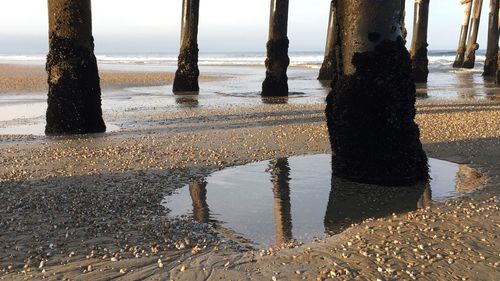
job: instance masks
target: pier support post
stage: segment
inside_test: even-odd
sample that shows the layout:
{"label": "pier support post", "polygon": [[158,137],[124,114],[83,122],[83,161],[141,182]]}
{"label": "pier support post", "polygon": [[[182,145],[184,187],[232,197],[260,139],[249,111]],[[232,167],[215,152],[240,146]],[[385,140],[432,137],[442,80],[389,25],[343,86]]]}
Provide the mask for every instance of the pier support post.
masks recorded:
{"label": "pier support post", "polygon": [[469,28],[469,24],[471,15],[472,5],[472,0],[462,0],[461,2],[464,7],[464,16],[461,28],[459,43],[455,60],[453,66],[455,68],[461,68],[464,62],[464,58],[466,49],[467,39]]}
{"label": "pier support post", "polygon": [[428,179],[427,159],[419,138],[419,129],[414,121],[415,115],[416,88],[412,77],[410,57],[405,47],[402,36],[400,15],[401,7],[401,0],[341,0],[338,6],[342,64],[342,74],[327,98],[326,116],[332,149],[332,166],[333,174],[353,181],[385,185],[409,185]]}
{"label": "pier support post", "polygon": [[499,31],[499,0],[490,0],[489,12],[488,35],[488,40],[487,44],[486,57],[483,76],[492,77],[496,76],[497,64],[498,45]]}
{"label": "pier support post", "polygon": [[99,79],[97,63],[94,53],[94,43],[92,33],[91,0],[48,0],[49,22],[49,52],[47,56],[46,68],[48,75],[48,106],[46,114],[46,122],[45,134],[50,135],[79,134],[105,132],[106,128],[102,117],[100,79]]}
{"label": "pier support post", "polygon": [[500,49],[497,55],[497,64],[496,77],[495,81],[498,86],[500,83]]}
{"label": "pier support post", "polygon": [[468,40],[467,47],[464,58],[464,62],[461,68],[466,68],[470,69],[474,68],[475,60],[475,52],[479,49],[479,45],[477,42],[479,28],[480,24],[481,12],[482,8],[483,0],[473,0],[473,9],[470,29],[471,29],[470,35]]}
{"label": "pier support post", "polygon": [[336,53],[337,45],[338,32],[337,17],[337,0],[331,0],[330,12],[329,21],[327,33],[327,37],[324,58],[324,60],[320,69],[318,80],[333,80],[336,75],[337,69],[337,51]]}
{"label": "pier support post", "polygon": [[428,66],[428,53],[427,46],[428,48],[427,37],[428,28],[429,8],[429,4],[430,0],[415,0],[414,19],[413,34],[410,51],[410,55],[412,63],[412,71],[415,82],[427,82],[428,74],[429,73]]}
{"label": "pier support post", "polygon": [[279,158],[270,166],[272,178],[271,179],[273,186],[274,207],[275,225],[276,245],[280,246],[293,240],[292,231],[291,202],[290,201],[290,187],[289,183],[290,179],[290,170],[288,160],[287,158]]}
{"label": "pier support post", "polygon": [[199,0],[183,0],[182,20],[181,29],[181,36],[180,51],[178,59],[178,68],[176,72],[173,87],[173,93],[184,92],[198,92],[199,88],[198,77],[199,79],[198,56],[199,51],[197,38],[198,34],[199,12]]}
{"label": "pier support post", "polygon": [[407,34],[406,23],[405,25],[406,11],[405,7],[406,5],[406,0],[401,0],[401,24],[402,36],[405,42],[406,42]]}
{"label": "pier support post", "polygon": [[267,58],[265,62],[266,70],[266,77],[262,85],[262,96],[288,96],[288,83],[287,70],[290,61],[288,54],[289,40],[287,34],[289,0],[271,0],[271,4],[269,34],[267,45]]}

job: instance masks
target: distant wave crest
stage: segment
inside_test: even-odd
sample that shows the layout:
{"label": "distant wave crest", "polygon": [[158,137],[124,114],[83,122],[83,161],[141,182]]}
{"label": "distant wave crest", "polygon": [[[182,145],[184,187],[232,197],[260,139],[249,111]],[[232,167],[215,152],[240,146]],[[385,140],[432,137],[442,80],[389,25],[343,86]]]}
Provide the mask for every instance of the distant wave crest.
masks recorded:
{"label": "distant wave crest", "polygon": [[[97,55],[98,61],[103,64],[130,64],[139,65],[143,64],[152,65],[160,65],[175,66],[177,63],[177,54],[166,53],[164,54],[111,54]],[[261,53],[209,53],[205,54],[201,54],[199,60],[199,65],[214,66],[220,65],[237,66],[260,66],[264,65],[265,59],[265,54]],[[290,65],[317,69],[320,68],[324,58],[322,53],[318,52],[290,52]],[[451,67],[455,58],[455,51],[430,51],[429,56],[429,67],[431,71],[452,71]],[[39,54],[33,55],[0,55],[0,63],[44,63],[46,56]],[[476,57],[476,69],[481,68],[485,60],[484,51],[480,51]]]}

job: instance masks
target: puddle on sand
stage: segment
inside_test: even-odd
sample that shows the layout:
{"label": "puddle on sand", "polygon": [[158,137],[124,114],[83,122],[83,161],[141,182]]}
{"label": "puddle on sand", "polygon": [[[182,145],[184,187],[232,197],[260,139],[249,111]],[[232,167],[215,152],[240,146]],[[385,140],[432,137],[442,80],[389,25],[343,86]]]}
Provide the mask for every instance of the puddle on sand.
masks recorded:
{"label": "puddle on sand", "polygon": [[433,201],[437,201],[458,196],[460,192],[456,188],[464,177],[461,173],[460,165],[435,159],[429,159],[432,181],[428,184],[410,187],[385,187],[352,182],[331,176],[331,154],[284,158],[225,169],[214,173],[204,180],[184,187],[171,196],[167,196],[162,203],[171,210],[169,216],[191,216],[197,221],[211,224],[222,233],[232,238],[256,247],[265,247],[277,245],[295,240],[305,242],[342,232],[352,224],[368,218],[384,217],[394,213],[403,213],[431,205]]}

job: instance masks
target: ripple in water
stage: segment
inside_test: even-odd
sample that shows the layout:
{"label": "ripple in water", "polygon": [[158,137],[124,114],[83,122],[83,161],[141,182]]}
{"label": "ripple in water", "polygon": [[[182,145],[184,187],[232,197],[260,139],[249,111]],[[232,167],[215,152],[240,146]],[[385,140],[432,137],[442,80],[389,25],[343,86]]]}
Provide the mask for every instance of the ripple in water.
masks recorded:
{"label": "ripple in water", "polygon": [[172,195],[165,198],[163,203],[170,211],[169,216],[191,216],[196,221],[211,224],[225,235],[255,247],[267,247],[293,241],[307,242],[315,238],[322,238],[342,232],[353,223],[357,223],[369,218],[385,217],[393,213],[403,213],[430,206],[432,202],[460,196],[460,182],[467,178],[461,172],[460,165],[435,159],[429,159],[432,181],[428,184],[423,184],[411,187],[387,187],[355,183],[331,176],[331,154],[318,155],[284,158],[225,169],[214,173],[204,180],[184,187]]}

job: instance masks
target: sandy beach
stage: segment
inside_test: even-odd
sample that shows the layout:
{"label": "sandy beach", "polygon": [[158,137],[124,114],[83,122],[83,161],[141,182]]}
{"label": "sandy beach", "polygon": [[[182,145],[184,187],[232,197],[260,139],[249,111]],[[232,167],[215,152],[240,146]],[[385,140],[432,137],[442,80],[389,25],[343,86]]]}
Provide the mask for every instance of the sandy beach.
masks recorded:
{"label": "sandy beach", "polygon": [[259,280],[350,280],[390,281],[395,280],[500,280],[500,67],[499,26],[500,0],[482,1],[377,1],[361,0],[339,1],[246,1],[222,0],[200,5],[200,0],[167,1],[151,0],[143,7],[132,1],[27,0],[6,2],[1,10],[0,55],[0,280],[152,281]]}
{"label": "sandy beach", "polygon": [[[43,65],[0,64],[0,94],[5,93],[47,92],[47,75]],[[172,84],[175,74],[171,72],[159,71],[142,72],[107,70],[105,69],[100,71],[101,85],[103,89],[132,87],[137,86],[155,86],[168,85]],[[201,76],[199,81],[206,81],[213,80],[215,77]]]}
{"label": "sandy beach", "polygon": [[[435,204],[430,208],[374,220],[368,220],[353,226],[343,233],[324,240],[277,249],[251,250],[217,232],[208,225],[198,223],[189,218],[169,218],[169,211],[161,202],[165,196],[184,186],[223,168],[280,157],[331,152],[322,104],[264,104],[252,106],[197,107],[169,112],[147,111],[127,111],[105,112],[105,119],[119,126],[121,130],[100,135],[60,138],[49,138],[41,136],[0,135],[0,246],[0,280],[43,279],[94,280],[286,280],[496,280],[500,275],[499,227],[500,141],[500,102],[496,98],[463,100],[443,99],[419,100],[417,120],[426,152],[431,157],[466,165],[481,172],[471,178],[484,183],[484,187],[461,198]],[[5,66],[0,66],[1,92],[18,92],[43,91],[45,80],[43,69]],[[141,73],[101,72],[104,87],[143,86],[162,85],[171,81],[172,73]]]}

